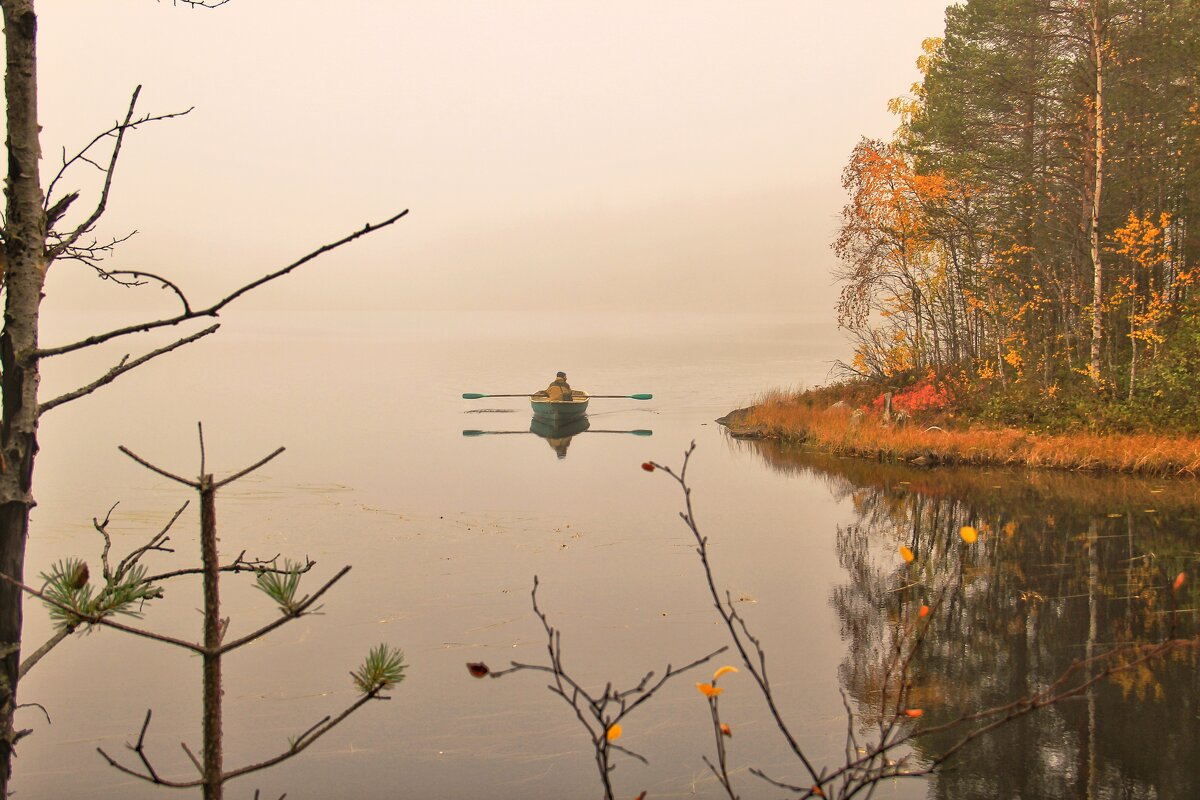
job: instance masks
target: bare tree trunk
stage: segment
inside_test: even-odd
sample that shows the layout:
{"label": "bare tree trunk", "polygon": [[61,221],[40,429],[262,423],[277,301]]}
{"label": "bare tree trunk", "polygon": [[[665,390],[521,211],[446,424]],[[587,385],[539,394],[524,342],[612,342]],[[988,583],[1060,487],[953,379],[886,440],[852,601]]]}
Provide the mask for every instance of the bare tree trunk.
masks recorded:
{"label": "bare tree trunk", "polygon": [[[2,0],[6,48],[5,88],[8,160],[4,244],[6,267],[4,279],[6,298],[3,329],[0,333],[0,368],[2,372],[3,407],[0,422],[0,570],[16,581],[22,582],[29,513],[34,503],[31,486],[37,444],[39,364],[36,356],[39,315],[46,270],[44,205],[38,170],[40,157],[36,71],[36,19],[32,0]],[[22,736],[13,727],[19,673],[22,612],[20,591],[11,584],[0,586],[0,650],[3,654],[3,666],[0,670],[0,798],[8,795],[14,744]]]}

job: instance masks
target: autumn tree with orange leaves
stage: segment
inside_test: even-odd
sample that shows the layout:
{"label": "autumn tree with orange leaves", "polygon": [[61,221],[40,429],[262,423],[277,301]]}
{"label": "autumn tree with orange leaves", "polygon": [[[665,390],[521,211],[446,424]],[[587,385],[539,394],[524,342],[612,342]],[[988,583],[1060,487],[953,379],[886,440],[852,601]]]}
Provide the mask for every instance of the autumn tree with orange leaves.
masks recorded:
{"label": "autumn tree with orange leaves", "polygon": [[1173,361],[1172,332],[1195,317],[1191,288],[1200,250],[1200,98],[1200,4],[1149,0],[973,0],[947,9],[945,36],[922,44],[920,84],[892,105],[902,124],[891,142],[863,140],[854,148],[843,177],[848,199],[834,249],[841,261],[838,317],[857,345],[852,372],[878,378],[927,373],[1019,391],[1026,397],[1055,398],[1062,389],[1154,405],[1153,376]]}

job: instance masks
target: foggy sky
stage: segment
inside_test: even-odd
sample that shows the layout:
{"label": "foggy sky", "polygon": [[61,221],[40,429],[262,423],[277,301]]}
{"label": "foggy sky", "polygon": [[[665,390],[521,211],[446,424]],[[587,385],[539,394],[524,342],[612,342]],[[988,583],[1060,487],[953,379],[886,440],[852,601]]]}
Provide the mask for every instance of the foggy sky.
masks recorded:
{"label": "foggy sky", "polygon": [[[40,83],[45,173],[123,113],[135,85],[144,84],[139,109],[158,113],[196,107],[188,116],[140,130],[127,142],[101,236],[139,232],[110,266],[153,270],[176,277],[200,301],[372,221],[409,207],[409,218],[247,300],[246,305],[269,308],[410,309],[744,309],[752,307],[832,318],[831,242],[843,200],[839,172],[860,135],[886,136],[896,127],[885,102],[910,89],[922,38],[941,34],[945,0],[812,0],[728,2],[709,0],[420,0],[236,0],[215,11],[198,11],[149,0],[42,0],[39,10]],[[50,299],[64,309],[106,304],[117,289],[97,286],[77,265],[60,264],[52,277]],[[67,186],[94,186],[94,178],[80,172]]]}

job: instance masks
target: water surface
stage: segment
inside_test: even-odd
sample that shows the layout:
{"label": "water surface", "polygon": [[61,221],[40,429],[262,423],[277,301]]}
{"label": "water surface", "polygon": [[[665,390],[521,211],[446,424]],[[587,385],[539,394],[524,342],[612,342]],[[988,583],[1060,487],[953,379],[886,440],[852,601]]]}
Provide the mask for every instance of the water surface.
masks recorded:
{"label": "water surface", "polygon": [[[543,661],[546,638],[529,605],[533,575],[540,576],[542,607],[562,631],[567,667],[585,685],[634,685],[647,670],[685,663],[727,643],[713,613],[674,483],[638,468],[646,459],[677,465],[690,442],[698,444],[691,471],[697,520],[709,539],[716,575],[765,644],[780,703],[814,762],[840,760],[847,726],[840,691],[870,720],[871,671],[899,605],[919,599],[897,589],[897,543],[907,542],[929,560],[947,551],[953,526],[968,518],[988,529],[962,603],[939,624],[935,657],[921,664],[931,715],[1001,698],[1048,677],[1087,646],[1161,634],[1161,608],[1130,600],[1184,560],[1195,504],[1191,484],[1132,484],[1086,479],[1085,489],[1042,490],[1034,476],[988,473],[985,486],[923,482],[955,471],[901,473],[860,462],[821,460],[729,440],[712,420],[770,388],[821,383],[842,346],[827,325],[747,316],[430,314],[235,318],[218,337],[137,372],[127,382],[46,415],[29,572],[67,554],[96,558],[100,542],[90,523],[112,506],[116,551],[136,546],[161,526],[188,495],[117,454],[119,443],[179,474],[197,469],[196,421],[204,420],[208,465],[220,476],[286,444],[284,456],[220,494],[218,512],[223,552],[312,557],[314,586],[345,563],[354,567],[316,616],[301,619],[229,658],[226,668],[227,767],[271,756],[293,735],[354,699],[347,673],[380,640],[405,649],[411,672],[389,702],[371,704],[292,763],[232,785],[236,793],[297,797],[596,797],[599,793],[589,748],[572,714],[532,673],[489,682],[469,678],[464,662]],[[178,778],[194,773],[178,742],[198,747],[198,662],[185,654],[104,630],[64,643],[22,683],[22,699],[45,705],[53,725],[34,708],[21,713],[35,733],[22,744],[15,787],[33,797],[159,797],[103,764],[94,747],[118,753],[152,707],[151,749],[159,770]],[[1195,672],[1191,663],[1096,692],[1094,712],[1084,699],[989,742],[946,778],[882,786],[886,797],[1057,796],[1096,784],[1099,796],[1185,797],[1194,779],[1168,771],[1169,759],[1195,753]],[[651,762],[620,761],[614,780],[621,796],[719,797],[700,756],[712,751],[707,707],[693,685],[705,672],[678,680],[626,721],[622,742]],[[744,771],[752,765],[786,780],[802,780],[745,676],[729,676],[722,702],[743,797],[778,795]],[[655,393],[654,401],[593,400],[588,428],[562,448],[531,432],[527,404],[519,400],[460,400],[461,392],[509,393],[541,388],[562,368],[575,386],[598,394]],[[197,586],[175,585],[142,624],[176,635],[199,636]],[[273,617],[270,604],[234,577],[222,589],[233,636]],[[195,514],[189,509],[172,534],[176,554],[156,554],[151,563],[168,569],[195,557]],[[46,377],[48,395],[83,382],[110,362],[55,364]],[[1121,747],[1116,730],[1144,716],[1161,721],[1143,731],[1150,748]],[[27,603],[27,643],[50,634],[43,610]],[[1009,772],[1027,776],[1019,789],[1004,783]],[[47,341],[71,338],[72,319]]]}

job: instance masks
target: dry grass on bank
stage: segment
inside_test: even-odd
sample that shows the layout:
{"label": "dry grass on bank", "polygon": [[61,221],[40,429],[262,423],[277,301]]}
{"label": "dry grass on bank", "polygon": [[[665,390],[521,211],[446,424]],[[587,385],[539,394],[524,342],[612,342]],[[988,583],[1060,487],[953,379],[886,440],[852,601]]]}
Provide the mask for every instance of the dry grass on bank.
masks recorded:
{"label": "dry grass on bank", "polygon": [[877,412],[856,417],[852,407],[817,408],[805,402],[802,395],[773,392],[764,395],[754,406],[734,413],[727,421],[734,436],[758,436],[805,443],[833,453],[887,460],[988,465],[1020,465],[1077,470],[1102,470],[1151,475],[1200,475],[1200,438],[1151,434],[1123,434],[1101,435],[1085,432],[1055,435],[1030,433],[1012,428],[997,429],[972,426],[960,429],[917,416],[903,425],[885,425]]}

